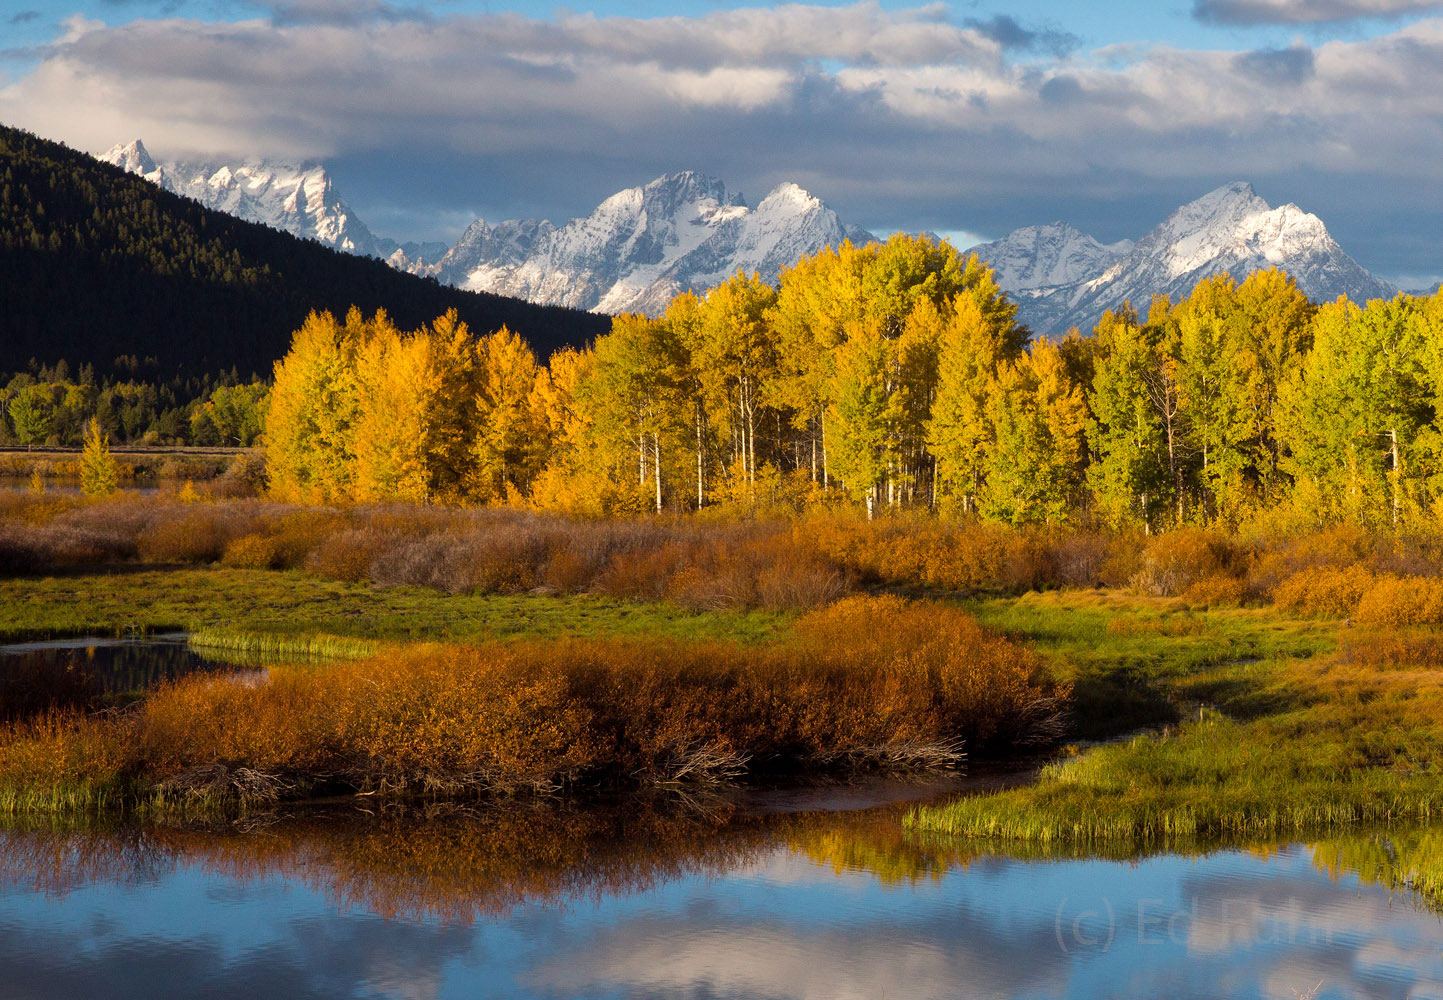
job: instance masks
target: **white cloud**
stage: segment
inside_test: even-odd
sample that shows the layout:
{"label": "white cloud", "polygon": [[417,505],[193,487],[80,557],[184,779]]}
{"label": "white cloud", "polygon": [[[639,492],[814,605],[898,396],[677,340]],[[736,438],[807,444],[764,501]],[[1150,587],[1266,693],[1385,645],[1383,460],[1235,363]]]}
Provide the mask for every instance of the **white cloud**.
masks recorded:
{"label": "white cloud", "polygon": [[[1092,53],[1026,55],[993,25],[956,23],[943,6],[889,12],[873,1],[837,8],[796,4],[647,19],[563,14],[550,21],[515,15],[409,16],[407,7],[373,0],[273,0],[271,16],[232,24],[191,19],[139,20],[113,27],[75,17],[32,72],[0,90],[0,119],[96,151],[139,135],[161,156],[415,157],[483,165],[490,183],[600,194],[670,169],[698,167],[755,190],[792,178],[842,207],[867,205],[866,222],[999,231],[1000,205],[1133,197],[1150,190],[1194,195],[1233,178],[1336,177],[1359,206],[1398,212],[1406,193],[1418,225],[1436,232],[1443,191],[1443,21],[1424,21],[1376,38],[1253,52],[1194,51],[1165,47],[1116,47]],[[1421,272],[1432,263],[1398,258],[1387,269]],[[1111,238],[1136,235],[1156,218],[1141,218]],[[1009,225],[1059,216],[1053,206],[1035,218],[1008,218]]]}

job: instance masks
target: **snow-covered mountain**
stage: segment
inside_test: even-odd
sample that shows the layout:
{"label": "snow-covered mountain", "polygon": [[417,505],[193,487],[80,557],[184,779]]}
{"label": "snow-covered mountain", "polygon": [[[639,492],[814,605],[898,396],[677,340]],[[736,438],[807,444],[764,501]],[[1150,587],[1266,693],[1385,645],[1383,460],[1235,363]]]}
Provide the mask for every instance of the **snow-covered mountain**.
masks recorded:
{"label": "snow-covered mountain", "polygon": [[1034,293],[1083,281],[1099,274],[1134,247],[1130,240],[1107,245],[1065,223],[1056,222],[1049,225],[1024,227],[997,241],[976,246],[970,250],[990,263],[996,273],[999,284],[1008,291]]}
{"label": "snow-covered mountain", "polygon": [[335,191],[327,170],[318,164],[294,164],[263,160],[226,163],[156,162],[139,139],[127,144],[115,146],[99,158],[140,176],[173,193],[192,198],[210,208],[314,240],[343,252],[386,258],[401,248],[392,241],[379,241]]}
{"label": "snow-covered mountain", "polygon": [[1144,315],[1155,293],[1184,298],[1199,280],[1225,272],[1240,280],[1256,270],[1280,266],[1313,301],[1328,301],[1344,294],[1357,301],[1393,296],[1397,289],[1365,271],[1332,239],[1321,220],[1291,204],[1273,209],[1245,183],[1232,183],[1181,207],[1134,244],[1103,245],[1070,227],[1059,225],[1018,230],[1004,239],[974,248],[983,258],[993,261],[1001,286],[1019,302],[1019,318],[1041,334],[1058,335],[1074,325],[1088,332],[1105,311],[1130,301]]}
{"label": "snow-covered mountain", "polygon": [[546,221],[509,221],[492,226],[478,219],[441,259],[410,268],[459,287],[520,297],[535,302],[613,313],[630,312],[659,313],[677,292],[712,288],[740,269],[770,279],[799,258],[847,238],[865,242],[875,238],[864,230],[844,226],[832,210],[795,184],[780,184],[753,209],[716,179],[690,171],[661,176],[643,187],[626,189],[606,199],[588,216],[557,227]]}

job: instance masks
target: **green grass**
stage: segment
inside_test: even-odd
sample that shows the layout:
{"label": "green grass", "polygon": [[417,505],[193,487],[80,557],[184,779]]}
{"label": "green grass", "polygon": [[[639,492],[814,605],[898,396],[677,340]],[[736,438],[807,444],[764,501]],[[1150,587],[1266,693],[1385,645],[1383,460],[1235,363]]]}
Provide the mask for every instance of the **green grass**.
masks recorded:
{"label": "green grass", "polygon": [[1174,601],[1073,592],[976,603],[974,610],[993,627],[1034,640],[1076,684],[1080,733],[1104,736],[1147,721],[1167,723],[1132,738],[1071,754],[1043,769],[1033,785],[915,810],[906,821],[913,829],[939,834],[1085,845],[1286,835],[1369,822],[1430,821],[1443,805],[1443,683],[1436,671],[1357,665],[1336,650],[1348,627],[1338,621],[1298,620],[1270,608],[1196,611]]}
{"label": "green grass", "polygon": [[1167,733],[1140,736],[1123,743],[1096,748],[1045,768],[1034,785],[995,794],[969,797],[910,813],[907,825],[935,833],[1091,846],[1116,841],[1134,843],[1251,838],[1333,829],[1360,823],[1430,821],[1443,809],[1443,785],[1436,770],[1371,766],[1357,759],[1353,742],[1337,728],[1310,736],[1284,733],[1280,725],[1211,719]]}
{"label": "green grass", "polygon": [[763,642],[787,630],[791,615],[761,611],[692,613],[673,606],[585,596],[493,595],[449,595],[421,588],[385,588],[328,580],[302,573],[259,570],[186,568],[56,577],[0,580],[0,642],[89,634],[121,634],[179,630],[201,633],[206,644],[240,650],[295,650],[318,643],[337,649],[348,645],[339,640],[471,641],[525,637],[643,635],[679,639],[729,639],[746,642]]}
{"label": "green grass", "polygon": [[966,608],[988,627],[1035,646],[1052,660],[1060,676],[1074,683],[1075,736],[1085,739],[1102,739],[1195,715],[1203,704],[1238,717],[1251,717],[1271,707],[1265,695],[1275,664],[1288,658],[1307,658],[1330,652],[1337,646],[1337,623],[1289,618],[1270,608],[1193,609],[1176,599],[1138,597],[1118,591],[1055,591],[965,602]]}

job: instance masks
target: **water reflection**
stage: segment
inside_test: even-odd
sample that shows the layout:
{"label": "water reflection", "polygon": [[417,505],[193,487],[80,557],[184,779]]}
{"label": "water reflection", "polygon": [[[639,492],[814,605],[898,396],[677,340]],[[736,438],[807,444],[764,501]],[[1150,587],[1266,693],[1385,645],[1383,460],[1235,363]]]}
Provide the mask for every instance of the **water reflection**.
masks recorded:
{"label": "water reflection", "polygon": [[0,721],[27,717],[54,709],[95,709],[126,704],[157,683],[202,670],[232,669],[199,655],[187,646],[185,635],[175,634],[133,639],[112,639],[91,637],[0,646]]}
{"label": "water reflection", "polygon": [[746,997],[1191,996],[1292,997],[1316,988],[1318,996],[1417,997],[1443,995],[1443,929],[1426,893],[1443,864],[1438,835],[1425,831],[1364,832],[1303,844],[1113,858],[1004,854],[989,846],[915,839],[898,826],[894,809],[857,813],[755,813],[728,801],[683,805],[660,800],[584,809],[552,804],[385,815],[321,812],[221,829],[12,829],[0,835],[0,974],[23,996],[253,996],[259,993],[348,997]]}

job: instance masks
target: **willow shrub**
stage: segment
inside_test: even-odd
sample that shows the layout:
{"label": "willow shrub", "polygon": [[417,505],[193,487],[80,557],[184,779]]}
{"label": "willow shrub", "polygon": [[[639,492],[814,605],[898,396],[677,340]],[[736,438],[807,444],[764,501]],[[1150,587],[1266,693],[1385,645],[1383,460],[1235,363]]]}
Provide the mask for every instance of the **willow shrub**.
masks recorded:
{"label": "willow shrub", "polygon": [[[1054,683],[1032,651],[986,631],[959,609],[887,598],[849,598],[800,619],[793,638],[764,647],[616,638],[406,648],[320,670],[279,668],[261,685],[222,678],[189,678],[155,690],[132,716],[75,719],[43,730],[14,727],[0,735],[0,788],[23,789],[47,782],[115,784],[146,792],[312,789],[340,785],[371,791],[472,793],[505,789],[713,778],[784,769],[955,762],[958,745],[979,753],[1058,737],[1069,690]],[[111,747],[91,773],[73,747]],[[71,761],[57,770],[45,761]]]}
{"label": "willow shrub", "polygon": [[1279,608],[1301,614],[1334,617],[1345,617],[1352,614],[1363,595],[1373,586],[1375,578],[1372,572],[1360,564],[1340,567],[1318,566],[1298,571],[1281,582],[1274,591],[1274,603]]}
{"label": "willow shrub", "polygon": [[1394,626],[1443,624],[1443,579],[1423,577],[1400,577],[1391,575],[1379,577],[1359,598],[1353,618],[1360,624]]}

